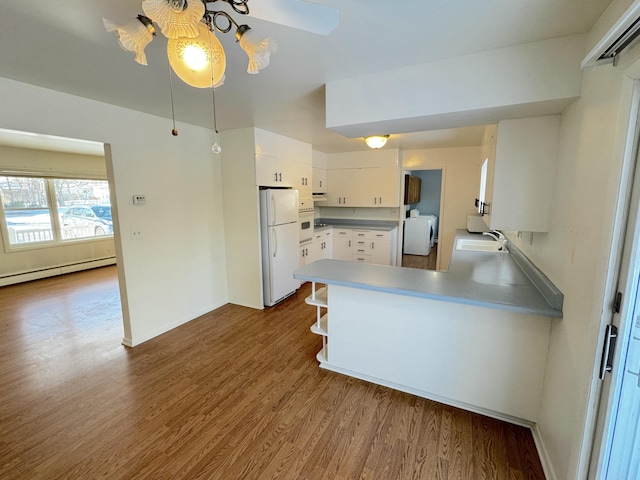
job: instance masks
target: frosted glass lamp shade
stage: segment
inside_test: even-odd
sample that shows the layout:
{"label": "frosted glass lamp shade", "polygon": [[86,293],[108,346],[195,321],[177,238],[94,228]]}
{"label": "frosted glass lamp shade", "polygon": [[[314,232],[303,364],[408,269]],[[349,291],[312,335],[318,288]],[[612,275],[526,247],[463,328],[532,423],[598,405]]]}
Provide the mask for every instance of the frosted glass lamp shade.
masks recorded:
{"label": "frosted glass lamp shade", "polygon": [[142,4],[142,8],[146,15],[159,25],[162,32],[167,38],[174,39],[181,37],[195,38],[199,33],[199,25],[205,13],[205,6],[203,2],[199,0],[191,0],[187,2],[178,0],[143,0]]}
{"label": "frosted glass lamp shade", "polygon": [[135,53],[135,62],[147,66],[146,56],[144,52],[145,47],[152,41],[155,30],[149,19],[145,19],[150,23],[147,25],[137,18],[132,20],[122,25],[117,25],[103,17],[103,23],[106,30],[115,32],[118,37],[118,41],[121,47],[125,50]]}
{"label": "frosted glass lamp shade", "polygon": [[224,50],[220,42],[204,23],[198,22],[199,34],[196,38],[181,37],[167,40],[167,53],[170,65],[174,71],[185,83],[198,88],[207,88],[221,85],[224,79],[224,74],[226,66],[226,59]]}
{"label": "frosted glass lamp shade", "polygon": [[277,51],[277,43],[269,37],[265,38],[261,37],[246,25],[241,25],[236,35],[240,46],[248,56],[249,62],[247,72],[251,74],[257,74],[262,69],[268,66],[270,61],[270,53]]}
{"label": "frosted glass lamp shade", "polygon": [[377,149],[381,148],[386,144],[389,137],[389,135],[379,136],[375,135],[377,136],[370,136],[365,138],[365,141],[368,146],[373,149]]}

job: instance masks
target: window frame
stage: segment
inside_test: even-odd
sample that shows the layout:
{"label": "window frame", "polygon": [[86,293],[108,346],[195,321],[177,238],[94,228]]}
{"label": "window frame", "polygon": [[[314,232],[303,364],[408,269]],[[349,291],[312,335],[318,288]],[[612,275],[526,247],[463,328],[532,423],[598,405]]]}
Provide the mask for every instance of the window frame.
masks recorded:
{"label": "window frame", "polygon": [[[113,230],[105,235],[70,238],[64,239],[62,233],[62,227],[55,184],[56,180],[80,180],[108,182],[106,178],[95,178],[84,176],[65,175],[63,176],[46,176],[42,174],[34,174],[23,172],[4,172],[0,170],[0,176],[6,177],[43,179],[44,183],[46,199],[48,203],[48,209],[50,217],[52,236],[52,240],[47,240],[32,242],[11,244],[9,238],[9,233],[6,214],[7,210],[1,200],[0,203],[0,229],[4,251],[6,253],[20,252],[45,248],[50,248],[59,246],[90,242],[103,241],[107,239],[113,239],[114,235]],[[109,203],[111,206],[111,192],[109,192]]]}

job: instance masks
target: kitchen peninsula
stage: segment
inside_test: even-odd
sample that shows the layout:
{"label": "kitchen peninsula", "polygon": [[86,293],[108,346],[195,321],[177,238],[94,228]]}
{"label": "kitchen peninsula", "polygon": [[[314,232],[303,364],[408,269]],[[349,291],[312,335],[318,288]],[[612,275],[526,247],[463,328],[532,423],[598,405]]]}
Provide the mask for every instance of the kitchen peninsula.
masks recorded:
{"label": "kitchen peninsula", "polygon": [[[319,310],[312,331],[323,336],[323,348],[317,357],[323,368],[480,413],[524,425],[536,422],[541,396],[552,319],[562,317],[562,294],[513,246],[509,253],[454,249],[448,273],[379,265],[357,264],[335,260],[320,260],[296,271],[295,278],[311,282],[314,290],[307,302]],[[493,240],[459,231],[456,239]],[[316,282],[327,286],[316,290]]]}

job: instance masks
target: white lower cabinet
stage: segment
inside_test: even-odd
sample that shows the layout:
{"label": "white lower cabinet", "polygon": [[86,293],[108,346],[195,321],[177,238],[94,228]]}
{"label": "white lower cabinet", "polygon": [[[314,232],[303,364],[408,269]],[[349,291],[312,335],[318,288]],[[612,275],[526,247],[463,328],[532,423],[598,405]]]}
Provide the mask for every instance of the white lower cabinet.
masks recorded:
{"label": "white lower cabinet", "polygon": [[352,261],[352,248],[351,229],[340,229],[333,227],[333,259],[339,260]]}
{"label": "white lower cabinet", "polygon": [[395,235],[396,229],[388,231],[360,229],[340,228],[335,227],[315,232],[312,242],[301,246],[301,266],[307,265],[319,259],[330,259],[387,265],[395,265],[396,249]]}
{"label": "white lower cabinet", "polygon": [[360,229],[352,229],[352,260],[361,263],[368,263],[384,265],[395,265],[395,237],[395,229],[387,231]]}

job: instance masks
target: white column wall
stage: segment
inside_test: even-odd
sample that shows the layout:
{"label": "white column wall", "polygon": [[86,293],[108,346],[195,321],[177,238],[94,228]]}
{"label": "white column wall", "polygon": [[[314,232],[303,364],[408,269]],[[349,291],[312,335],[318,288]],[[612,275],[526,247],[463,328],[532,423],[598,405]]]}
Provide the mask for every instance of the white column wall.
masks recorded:
{"label": "white column wall", "polygon": [[[125,329],[124,344],[135,345],[188,321],[227,302],[227,292],[220,160],[211,153],[211,130],[184,124],[178,125],[179,136],[173,138],[169,120],[102,103],[0,78],[0,128],[32,132],[97,141],[111,145],[111,158],[107,158],[107,170],[114,195],[112,199],[116,216],[116,250],[121,288]],[[146,206],[132,206],[133,194],[146,194]],[[131,229],[142,231],[143,239],[131,240]]]}
{"label": "white column wall", "polygon": [[517,245],[555,284],[564,294],[563,319],[553,322],[541,409],[537,428],[543,443],[543,454],[557,479],[585,479],[590,447],[590,431],[596,399],[590,396],[593,383],[594,368],[600,361],[598,341],[606,311],[609,265],[615,214],[631,103],[632,81],[624,76],[624,67],[604,66],[585,70],[582,98],[564,112],[561,123],[560,146],[553,197],[551,226],[548,234],[534,234],[523,239],[510,235]]}

